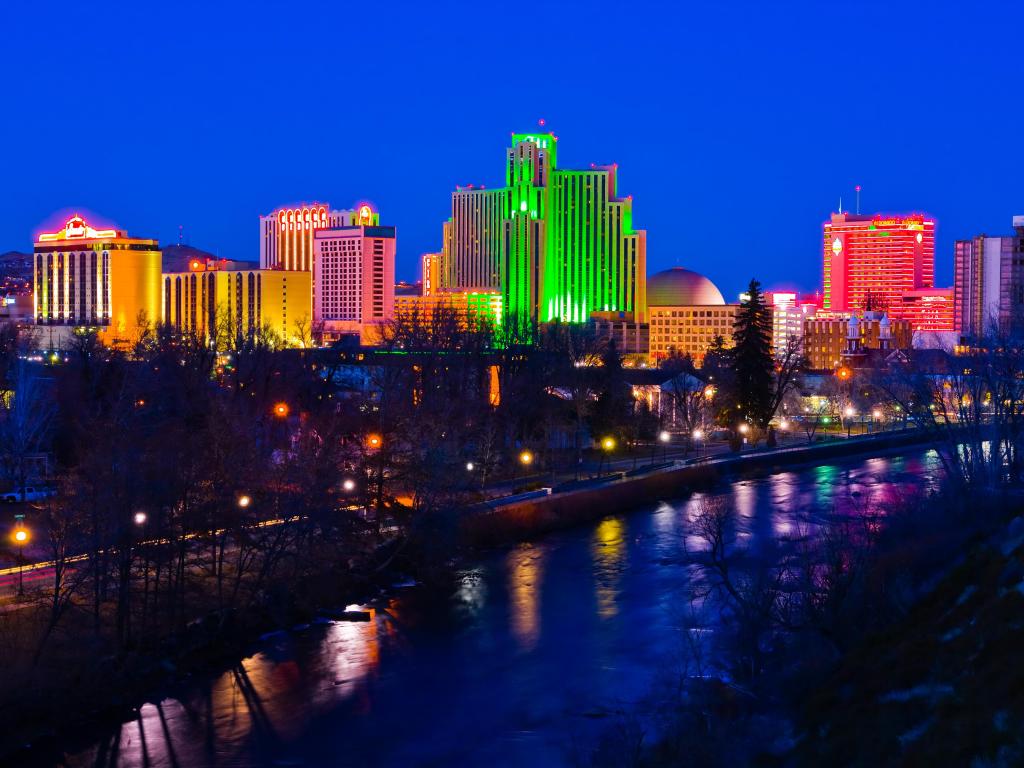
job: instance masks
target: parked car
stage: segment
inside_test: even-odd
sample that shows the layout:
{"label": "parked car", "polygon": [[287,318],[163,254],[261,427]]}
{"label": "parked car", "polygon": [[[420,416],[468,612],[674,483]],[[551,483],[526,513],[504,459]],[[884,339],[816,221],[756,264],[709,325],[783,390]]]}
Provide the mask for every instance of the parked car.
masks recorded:
{"label": "parked car", "polygon": [[0,500],[4,503],[9,503],[39,501],[50,497],[55,494],[55,490],[51,488],[39,486],[25,486],[23,493],[15,489],[4,492],[0,495]]}

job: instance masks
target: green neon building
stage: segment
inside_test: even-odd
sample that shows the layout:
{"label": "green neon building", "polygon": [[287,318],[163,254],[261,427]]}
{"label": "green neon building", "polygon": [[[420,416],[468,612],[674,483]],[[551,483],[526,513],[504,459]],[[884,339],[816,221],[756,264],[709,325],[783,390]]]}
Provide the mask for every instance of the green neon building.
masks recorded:
{"label": "green neon building", "polygon": [[503,291],[505,313],[534,322],[586,322],[592,312],[620,313],[639,322],[646,319],[646,233],[632,228],[632,200],[616,198],[616,166],[593,167],[587,170],[560,170],[557,166],[557,138],[551,133],[512,134],[512,145],[507,151],[505,187],[500,189],[460,189],[453,193],[452,218],[446,223],[441,274],[442,285],[454,289],[491,288]]}

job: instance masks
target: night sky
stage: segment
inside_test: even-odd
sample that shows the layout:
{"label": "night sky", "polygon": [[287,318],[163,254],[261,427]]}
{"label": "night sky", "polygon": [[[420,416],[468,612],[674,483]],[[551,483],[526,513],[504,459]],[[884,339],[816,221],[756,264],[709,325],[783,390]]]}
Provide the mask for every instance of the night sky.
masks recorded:
{"label": "night sky", "polygon": [[821,225],[839,201],[852,208],[856,183],[863,186],[862,211],[924,211],[938,218],[937,282],[952,283],[952,240],[980,233],[1007,234],[1013,214],[1024,214],[1024,58],[1021,54],[1024,4],[979,2],[573,3],[193,2],[83,4],[8,1],[0,12],[4,106],[0,119],[0,250],[31,250],[32,236],[68,208],[90,211],[137,236],[175,243],[182,223],[186,242],[230,258],[258,259],[258,215],[288,202],[320,200],[342,208],[366,199],[382,211],[382,222],[399,227],[398,276],[418,278],[418,254],[437,249],[455,184],[500,185],[509,132],[534,129],[540,117],[559,138],[560,166],[618,162],[620,194],[634,196],[634,222],[648,231],[648,273],[679,264],[708,274],[731,301],[752,275],[769,286],[819,287]]}

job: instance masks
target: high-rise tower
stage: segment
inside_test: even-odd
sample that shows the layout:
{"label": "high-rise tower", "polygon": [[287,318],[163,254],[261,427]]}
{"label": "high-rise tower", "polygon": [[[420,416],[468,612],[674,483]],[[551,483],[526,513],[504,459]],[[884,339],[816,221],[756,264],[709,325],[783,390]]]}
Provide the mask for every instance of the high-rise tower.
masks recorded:
{"label": "high-rise tower", "polygon": [[505,187],[497,190],[461,189],[454,192],[452,218],[446,223],[441,272],[442,286],[448,288],[501,288],[506,315],[537,322],[586,322],[593,311],[624,313],[639,321],[646,315],[646,233],[632,229],[632,199],[616,197],[616,166],[593,166],[586,170],[562,170],[557,167],[557,138],[551,133],[514,134],[506,156]]}

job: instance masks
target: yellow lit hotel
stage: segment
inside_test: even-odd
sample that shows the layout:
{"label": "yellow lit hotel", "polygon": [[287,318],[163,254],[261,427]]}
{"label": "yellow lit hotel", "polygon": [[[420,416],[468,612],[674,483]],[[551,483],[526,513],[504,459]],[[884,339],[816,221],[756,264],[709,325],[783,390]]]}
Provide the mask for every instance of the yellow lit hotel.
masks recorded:
{"label": "yellow lit hotel", "polygon": [[157,240],[131,238],[123,231],[111,229],[96,230],[76,214],[57,232],[40,234],[34,245],[34,277],[33,310],[36,325],[41,326],[44,332],[42,341],[52,348],[63,346],[74,328],[96,329],[102,342],[112,346],[130,346],[145,327],[153,324],[160,315],[160,294],[161,254]]}
{"label": "yellow lit hotel", "polygon": [[242,263],[208,259],[194,259],[188,265],[190,271],[163,274],[163,296],[161,320],[166,326],[185,332],[192,332],[215,341],[249,335],[258,330],[269,330],[277,339],[290,346],[310,346],[312,336],[311,317],[312,273],[308,271],[247,268],[237,268]]}

